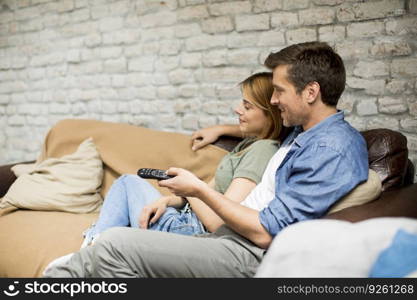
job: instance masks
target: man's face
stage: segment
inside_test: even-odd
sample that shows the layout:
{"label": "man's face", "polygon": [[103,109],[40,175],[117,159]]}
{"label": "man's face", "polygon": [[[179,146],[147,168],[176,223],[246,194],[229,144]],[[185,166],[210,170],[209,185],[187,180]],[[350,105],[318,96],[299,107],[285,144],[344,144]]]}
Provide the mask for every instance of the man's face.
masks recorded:
{"label": "man's face", "polygon": [[274,91],[271,100],[271,105],[277,105],[281,113],[281,117],[283,121],[284,126],[288,127],[307,124],[308,118],[310,108],[309,106],[303,97],[303,92],[297,95],[294,85],[290,83],[287,79],[287,74],[288,65],[280,65],[273,70],[273,81]]}

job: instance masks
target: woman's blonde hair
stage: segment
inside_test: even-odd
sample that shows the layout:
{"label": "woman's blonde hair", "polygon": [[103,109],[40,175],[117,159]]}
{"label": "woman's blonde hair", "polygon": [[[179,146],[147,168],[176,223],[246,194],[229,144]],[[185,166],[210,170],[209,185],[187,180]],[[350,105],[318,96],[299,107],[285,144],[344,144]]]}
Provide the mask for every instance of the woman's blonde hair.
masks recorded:
{"label": "woman's blonde hair", "polygon": [[278,107],[271,104],[270,101],[273,93],[272,76],[272,72],[262,72],[251,75],[240,83],[241,90],[246,92],[250,97],[254,105],[261,109],[267,117],[268,120],[266,125],[260,135],[256,139],[264,139],[283,140],[283,128],[282,121]]}

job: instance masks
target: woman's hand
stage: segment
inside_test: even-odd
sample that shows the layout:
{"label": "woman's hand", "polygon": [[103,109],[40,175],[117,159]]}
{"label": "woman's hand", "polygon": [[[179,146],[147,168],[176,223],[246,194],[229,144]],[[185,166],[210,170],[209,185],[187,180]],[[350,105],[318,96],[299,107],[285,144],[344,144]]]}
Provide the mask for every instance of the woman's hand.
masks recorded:
{"label": "woman's hand", "polygon": [[198,193],[204,188],[208,187],[206,183],[198,178],[192,173],[184,169],[178,168],[170,168],[166,171],[168,175],[174,175],[175,177],[166,180],[162,180],[158,182],[159,186],[168,188],[172,193],[176,195],[181,197],[185,197],[189,196],[198,197]]}
{"label": "woman's hand", "polygon": [[206,128],[205,128],[194,132],[191,137],[192,145],[192,151],[196,151],[201,148],[205,147],[205,146],[214,142],[223,134],[222,131],[221,126],[214,126]]}
{"label": "woman's hand", "polygon": [[167,206],[168,206],[170,196],[165,196],[150,204],[145,206],[142,210],[140,215],[139,218],[139,227],[143,229],[147,229],[149,224],[151,223],[155,223],[165,211]]}
{"label": "woman's hand", "polygon": [[147,229],[149,224],[155,223],[164,213],[167,207],[178,207],[176,208],[182,207],[186,204],[185,200],[180,197],[173,195],[168,196],[164,196],[159,199],[151,204],[147,205],[143,208],[139,217],[139,228]]}

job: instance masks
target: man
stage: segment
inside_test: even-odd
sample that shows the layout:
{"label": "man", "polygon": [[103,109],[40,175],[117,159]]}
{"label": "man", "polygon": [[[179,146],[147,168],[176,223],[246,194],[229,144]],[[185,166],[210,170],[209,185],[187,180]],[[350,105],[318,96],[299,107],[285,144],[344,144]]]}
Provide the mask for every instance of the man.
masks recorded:
{"label": "man", "polygon": [[295,130],[284,143],[289,146],[275,175],[275,194],[257,209],[243,202],[242,206],[210,188],[193,174],[183,169],[171,168],[167,173],[177,176],[168,180],[160,181],[160,185],[181,196],[193,196],[200,199],[222,218],[225,224],[212,234],[191,237],[131,228],[115,228],[103,233],[93,246],[82,249],[65,265],[58,266],[47,272],[46,276],[59,277],[246,277],[253,276],[265,252],[274,237],[285,227],[296,222],[320,217],[326,213],[330,206],[349,192],[357,185],[367,179],[368,167],[366,144],[361,135],[344,120],[343,112],[337,112],[336,105],[345,85],[345,71],[342,59],[326,43],[313,42],[293,45],[272,54],[266,59],[265,65],[273,71],[274,93],[270,103],[278,106],[285,126],[296,126]]}

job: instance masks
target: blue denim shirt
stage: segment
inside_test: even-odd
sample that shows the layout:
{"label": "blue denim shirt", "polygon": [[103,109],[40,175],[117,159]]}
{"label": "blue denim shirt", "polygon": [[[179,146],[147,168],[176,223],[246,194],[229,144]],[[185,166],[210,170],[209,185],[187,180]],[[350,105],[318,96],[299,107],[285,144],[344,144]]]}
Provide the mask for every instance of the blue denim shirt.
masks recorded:
{"label": "blue denim shirt", "polygon": [[276,188],[274,198],[265,209],[261,211],[259,217],[261,223],[272,236],[278,234],[284,227],[302,220],[322,217],[334,203],[352,190],[356,185],[367,180],[368,174],[368,155],[366,143],[362,135],[345,121],[344,112],[340,111],[302,133],[300,127],[294,128],[300,132],[294,139],[294,143],[276,172],[275,179]]}

